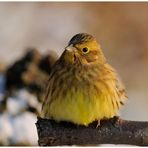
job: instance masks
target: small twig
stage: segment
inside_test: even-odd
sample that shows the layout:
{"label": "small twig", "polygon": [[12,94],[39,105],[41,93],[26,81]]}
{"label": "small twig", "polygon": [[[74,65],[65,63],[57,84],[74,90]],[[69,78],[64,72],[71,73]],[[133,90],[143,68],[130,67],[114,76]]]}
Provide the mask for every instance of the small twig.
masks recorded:
{"label": "small twig", "polygon": [[113,118],[105,121],[105,120],[101,122],[101,125],[97,128],[96,129],[97,123],[98,122],[94,122],[88,126],[88,127],[75,125],[71,123],[67,122],[62,122],[58,123],[52,120],[50,120],[39,118],[36,124],[39,138],[38,142],[40,146],[46,146],[77,145],[87,145],[108,144],[126,144],[144,146],[148,146],[148,122],[129,121],[120,119],[116,117]]}

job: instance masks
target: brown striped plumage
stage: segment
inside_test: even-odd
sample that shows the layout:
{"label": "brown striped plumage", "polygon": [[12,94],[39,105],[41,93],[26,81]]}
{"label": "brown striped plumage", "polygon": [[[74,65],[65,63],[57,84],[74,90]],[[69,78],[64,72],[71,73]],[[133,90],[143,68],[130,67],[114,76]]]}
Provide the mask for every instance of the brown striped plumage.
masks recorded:
{"label": "brown striped plumage", "polygon": [[68,46],[59,59],[55,64],[50,75],[46,94],[42,109],[42,117],[47,118],[53,119],[57,121],[70,121],[77,124],[87,125],[92,122],[96,120],[100,120],[104,118],[110,118],[118,114],[118,111],[124,103],[125,98],[125,93],[124,89],[119,82],[117,75],[114,69],[107,63],[99,45],[94,37],[88,34],[77,34],[69,42]]}

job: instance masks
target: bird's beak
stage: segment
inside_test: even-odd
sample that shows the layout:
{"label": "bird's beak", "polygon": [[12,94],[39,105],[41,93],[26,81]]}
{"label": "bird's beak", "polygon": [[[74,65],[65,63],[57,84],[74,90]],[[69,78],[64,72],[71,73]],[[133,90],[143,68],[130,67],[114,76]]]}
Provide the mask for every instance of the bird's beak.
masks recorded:
{"label": "bird's beak", "polygon": [[75,49],[72,44],[70,45],[65,48],[68,52],[74,52],[74,48]]}
{"label": "bird's beak", "polygon": [[75,49],[76,51],[75,47],[72,46],[74,45],[70,45],[66,47],[65,50],[64,58],[65,60],[66,61],[70,63],[74,63],[76,57],[75,56]]}

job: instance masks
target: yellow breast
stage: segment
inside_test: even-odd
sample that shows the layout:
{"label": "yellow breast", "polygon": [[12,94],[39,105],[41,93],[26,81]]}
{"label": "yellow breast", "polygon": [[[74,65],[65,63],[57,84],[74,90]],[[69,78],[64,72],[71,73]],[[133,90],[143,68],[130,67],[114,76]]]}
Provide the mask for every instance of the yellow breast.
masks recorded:
{"label": "yellow breast", "polygon": [[[47,118],[52,118],[57,121],[69,121],[74,123],[83,125],[87,126],[90,123],[96,120],[100,120],[104,118],[110,118],[116,115],[118,111],[119,107],[119,100],[120,102],[115,86],[114,81],[107,81],[105,85],[101,82],[94,82],[95,85],[89,85],[91,86],[84,85],[80,86],[79,89],[74,88],[73,86],[69,86],[68,89],[68,93],[64,93],[61,95],[59,95],[55,100],[54,97],[50,103],[47,101],[45,105],[47,106],[43,108],[44,117]],[[93,86],[96,86],[100,91],[96,90]]]}

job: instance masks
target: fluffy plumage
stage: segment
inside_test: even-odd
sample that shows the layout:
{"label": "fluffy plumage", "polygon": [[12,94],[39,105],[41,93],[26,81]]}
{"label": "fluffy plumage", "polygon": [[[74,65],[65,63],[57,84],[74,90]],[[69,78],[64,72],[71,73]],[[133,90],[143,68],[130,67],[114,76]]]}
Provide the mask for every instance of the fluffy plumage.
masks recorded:
{"label": "fluffy plumage", "polygon": [[53,119],[57,121],[69,121],[74,123],[83,125],[87,126],[90,123],[96,120],[100,121],[102,119],[106,118],[110,118],[116,115],[118,115],[118,111],[124,103],[125,98],[125,93],[124,88],[120,85],[119,80],[115,71],[109,64],[107,64],[106,60],[99,45],[94,37],[85,33],[81,33],[76,35],[70,40],[68,45],[63,53],[59,59],[55,64],[52,69],[49,79],[46,96],[42,108],[42,117],[50,119]]}

